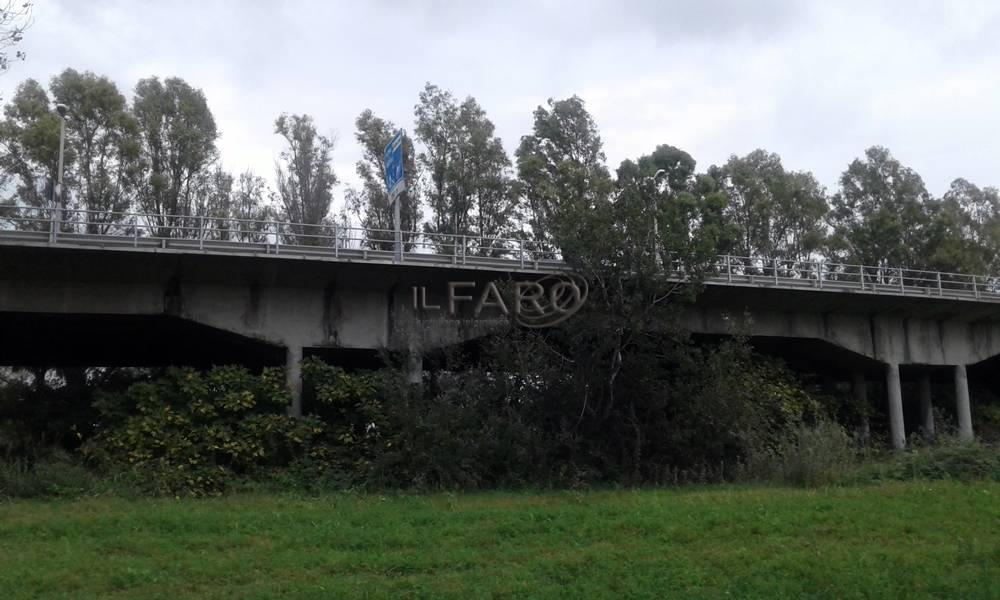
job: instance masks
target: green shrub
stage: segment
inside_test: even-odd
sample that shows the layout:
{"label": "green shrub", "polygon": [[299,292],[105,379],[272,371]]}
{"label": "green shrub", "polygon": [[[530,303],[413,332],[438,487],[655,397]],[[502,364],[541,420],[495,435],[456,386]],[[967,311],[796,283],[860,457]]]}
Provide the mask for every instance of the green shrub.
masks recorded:
{"label": "green shrub", "polygon": [[543,454],[548,445],[544,432],[525,418],[530,407],[510,401],[498,376],[477,368],[439,372],[427,387],[410,385],[401,372],[389,369],[374,373],[351,374],[317,360],[306,360],[303,365],[303,376],[314,396],[313,411],[326,422],[326,458],[321,477],[333,486],[362,485],[377,488],[469,489],[490,486],[514,486],[543,479],[549,464]]}
{"label": "green shrub", "polygon": [[1000,402],[995,401],[989,404],[983,403],[976,405],[974,416],[976,418],[975,429],[977,438],[995,444],[1000,444]]}
{"label": "green shrub", "polygon": [[76,497],[96,492],[98,485],[97,477],[82,464],[63,453],[55,453],[40,460],[30,461],[23,459],[0,463],[0,498],[12,499]]}
{"label": "green shrub", "polygon": [[150,382],[136,383],[123,392],[102,394],[95,405],[101,420],[97,435],[84,446],[83,451],[89,459],[111,471],[125,471],[137,475],[147,490],[159,494],[205,495],[220,492],[234,475],[251,475],[257,469],[282,466],[311,451],[313,439],[325,429],[317,419],[296,419],[284,414],[290,398],[281,369],[268,369],[257,377],[241,367],[217,367],[206,373],[188,369],[170,368],[163,378]]}
{"label": "green shrub", "polygon": [[831,484],[841,480],[855,467],[857,454],[854,442],[838,424],[824,420],[813,426],[803,426],[790,433],[786,439],[772,447],[762,448],[749,456],[741,471],[743,479],[812,487]]}
{"label": "green shrub", "polygon": [[864,465],[851,479],[858,482],[871,481],[937,480],[948,479],[966,481],[991,478],[1000,482],[1000,447],[994,445],[963,442],[954,437],[940,436],[934,445],[913,445],[905,452],[895,452],[882,459]]}

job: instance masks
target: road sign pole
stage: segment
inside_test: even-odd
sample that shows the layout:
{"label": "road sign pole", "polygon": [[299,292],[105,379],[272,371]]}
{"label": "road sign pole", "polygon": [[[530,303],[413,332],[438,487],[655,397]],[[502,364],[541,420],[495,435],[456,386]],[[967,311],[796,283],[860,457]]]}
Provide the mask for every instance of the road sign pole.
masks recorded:
{"label": "road sign pole", "polygon": [[403,258],[402,249],[401,221],[400,214],[400,204],[406,192],[402,192],[397,197],[394,203],[394,226],[395,244],[394,242],[395,253],[394,260],[397,262],[402,262]]}
{"label": "road sign pole", "polygon": [[393,205],[394,233],[394,262],[402,262],[402,237],[401,232],[400,205],[403,195],[406,191],[405,186],[404,161],[404,152],[405,130],[399,129],[386,146],[383,157],[384,161],[386,188],[390,201]]}

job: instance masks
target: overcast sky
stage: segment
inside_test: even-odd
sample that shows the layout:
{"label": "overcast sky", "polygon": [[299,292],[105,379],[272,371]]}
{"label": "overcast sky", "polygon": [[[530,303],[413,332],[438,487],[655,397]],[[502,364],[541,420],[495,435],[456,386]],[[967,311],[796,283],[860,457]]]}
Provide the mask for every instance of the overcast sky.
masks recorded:
{"label": "overcast sky", "polygon": [[759,147],[781,154],[787,168],[810,170],[832,191],[844,166],[871,144],[884,145],[923,176],[932,194],[942,194],[959,175],[981,185],[1000,185],[1000,1],[814,2],[641,1],[491,2],[430,0],[345,2],[36,0],[35,23],[19,46],[28,56],[0,79],[0,94],[7,98],[27,76],[46,81],[67,66],[110,76],[129,98],[138,79],[152,75],[179,76],[204,91],[222,134],[218,144],[225,168],[238,171],[249,167],[271,179],[280,144],[271,124],[280,112],[311,113],[323,133],[336,135],[335,170],[344,183],[355,182],[354,118],[365,108],[412,129],[413,106],[425,81],[480,100],[512,155],[520,136],[530,131],[532,110],[549,97],[582,96],[600,127],[610,166],[668,143],[689,151],[703,169]]}

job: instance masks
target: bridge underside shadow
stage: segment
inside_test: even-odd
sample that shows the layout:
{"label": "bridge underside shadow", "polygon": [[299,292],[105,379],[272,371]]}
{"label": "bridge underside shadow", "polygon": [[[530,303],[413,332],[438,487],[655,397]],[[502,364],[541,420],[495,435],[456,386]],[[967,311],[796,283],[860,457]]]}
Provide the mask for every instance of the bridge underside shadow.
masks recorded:
{"label": "bridge underside shadow", "polygon": [[[749,338],[749,343],[754,350],[762,354],[782,359],[794,372],[821,375],[833,380],[848,381],[852,372],[861,372],[870,381],[881,382],[885,375],[885,363],[818,339],[758,336]],[[968,366],[969,383],[974,383],[978,391],[996,394],[995,390],[1000,390],[1000,355]],[[905,383],[911,383],[925,373],[934,385],[953,385],[953,366],[914,364],[900,366],[901,376]],[[726,336],[694,335],[696,339],[722,340]]]}
{"label": "bridge underside shadow", "polygon": [[124,315],[23,313],[1,312],[0,317],[0,366],[84,367],[97,366],[144,367],[181,365],[205,368],[215,365],[240,364],[252,369],[285,365],[286,350],[282,347],[178,318],[162,315]]}
{"label": "bridge underside shadow", "polygon": [[[972,431],[968,412],[970,390],[975,403],[990,402],[1000,396],[1000,355],[960,369],[960,377],[954,365],[916,364],[897,365],[894,370],[887,370],[887,364],[820,339],[758,336],[750,336],[747,341],[756,352],[781,359],[793,371],[805,377],[804,381],[825,393],[844,398],[853,394],[856,402],[866,402],[870,408],[865,428],[875,432],[892,430],[894,418],[897,432],[890,435],[901,438],[893,444],[901,448],[906,436],[930,432],[932,437],[936,428],[947,430],[957,425],[959,436],[971,439]],[[715,342],[727,338],[719,335],[695,334],[695,339]],[[944,417],[947,422],[935,425],[933,411]],[[895,378],[895,391],[889,381]],[[898,413],[892,416],[894,402]]]}
{"label": "bridge underside shadow", "polygon": [[[749,344],[756,352],[782,359],[792,370],[797,372],[848,378],[852,372],[862,372],[868,377],[875,379],[880,378],[884,372],[885,366],[881,362],[819,339],[779,337],[753,336],[748,339]],[[731,338],[731,336],[704,334],[693,334],[694,339],[715,342]]]}

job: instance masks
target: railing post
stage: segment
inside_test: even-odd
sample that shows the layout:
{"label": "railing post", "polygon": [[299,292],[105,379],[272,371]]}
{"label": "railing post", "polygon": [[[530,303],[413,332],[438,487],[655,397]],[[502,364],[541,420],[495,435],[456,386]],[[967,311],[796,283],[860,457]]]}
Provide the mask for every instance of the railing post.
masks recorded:
{"label": "railing post", "polygon": [[979,299],[980,296],[977,284],[977,276],[973,274],[972,279],[972,283],[974,294],[976,299]]}
{"label": "railing post", "polygon": [[727,282],[732,283],[732,274],[731,255],[727,254],[725,257],[725,265],[727,273]]}
{"label": "railing post", "polygon": [[276,256],[279,252],[280,238],[280,234],[279,227],[277,222],[272,222],[272,226],[274,231],[275,239],[275,244],[274,242],[275,251]]}
{"label": "railing post", "polygon": [[55,243],[57,240],[58,225],[59,217],[59,208],[53,208],[52,213],[50,217],[50,232],[49,239],[50,243]]}
{"label": "railing post", "polygon": [[865,290],[864,277],[864,267],[863,265],[859,265],[859,281],[861,285],[861,290],[863,291]]}
{"label": "railing post", "polygon": [[937,273],[936,271],[937,289],[938,287],[939,297],[943,296],[943,292],[941,276],[941,272],[939,270]]}
{"label": "railing post", "polygon": [[900,267],[899,270],[899,286],[901,295],[905,295],[904,277],[903,275],[904,271],[902,267]]}
{"label": "railing post", "polygon": [[519,248],[519,253],[520,267],[522,271],[525,265],[524,250],[524,239],[518,240]]}
{"label": "railing post", "polygon": [[777,286],[779,282],[778,275],[778,259],[775,257],[772,261],[773,275],[774,284]]}
{"label": "railing post", "polygon": [[138,216],[134,214],[132,215],[133,233],[133,246],[137,248],[138,244]]}
{"label": "railing post", "polygon": [[466,264],[467,246],[467,236],[463,234],[462,239],[462,264],[464,265]]}
{"label": "railing post", "polygon": [[814,267],[816,271],[817,276],[818,286],[821,290],[823,287],[823,280],[822,263],[818,261],[814,261]]}
{"label": "railing post", "polygon": [[199,218],[199,227],[198,231],[199,243],[199,249],[202,250],[204,249],[204,217],[202,214]]}
{"label": "railing post", "polygon": [[339,232],[338,224],[334,221],[333,228],[333,245],[335,258],[339,258],[339,241],[338,230]]}

